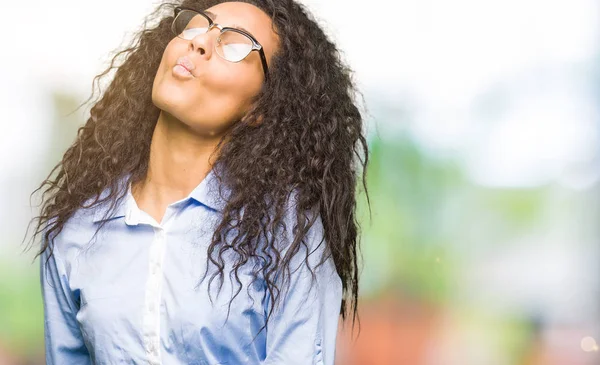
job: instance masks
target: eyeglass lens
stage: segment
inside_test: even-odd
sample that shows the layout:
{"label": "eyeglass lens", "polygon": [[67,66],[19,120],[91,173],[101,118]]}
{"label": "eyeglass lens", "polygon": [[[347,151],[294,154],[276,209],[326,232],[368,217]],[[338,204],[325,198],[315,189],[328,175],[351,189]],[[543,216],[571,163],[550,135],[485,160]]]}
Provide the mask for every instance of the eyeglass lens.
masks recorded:
{"label": "eyeglass lens", "polygon": [[[252,50],[253,46],[252,40],[245,35],[236,31],[230,30],[226,30],[219,35],[215,47],[218,54],[225,59],[232,62],[238,62],[245,58]],[[188,40],[192,40],[195,36],[206,33],[209,27],[209,22],[205,17],[193,11],[187,10],[181,10],[173,22],[173,30],[178,37]]]}

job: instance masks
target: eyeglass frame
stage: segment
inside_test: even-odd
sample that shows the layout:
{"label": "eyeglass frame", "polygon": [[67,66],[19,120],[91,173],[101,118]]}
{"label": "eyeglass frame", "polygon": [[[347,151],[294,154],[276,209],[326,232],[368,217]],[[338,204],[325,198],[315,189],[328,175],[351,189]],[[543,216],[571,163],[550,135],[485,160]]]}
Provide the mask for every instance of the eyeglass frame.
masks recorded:
{"label": "eyeglass frame", "polygon": [[253,51],[258,51],[260,56],[262,66],[265,78],[266,80],[268,77],[268,67],[263,47],[250,33],[238,28],[223,26],[214,22],[208,15],[201,11],[191,8],[179,6],[174,8],[174,15],[170,30],[179,38],[187,40],[187,39],[181,37],[175,30],[175,21],[179,13],[184,10],[192,11],[204,17],[209,23],[206,33],[207,33],[215,27],[220,30],[219,38],[225,31],[233,31],[241,34],[249,38],[252,43],[252,48],[245,57],[238,61],[231,61],[225,58],[217,52],[216,53],[222,58],[229,62],[233,62],[235,63],[240,62],[246,58]]}

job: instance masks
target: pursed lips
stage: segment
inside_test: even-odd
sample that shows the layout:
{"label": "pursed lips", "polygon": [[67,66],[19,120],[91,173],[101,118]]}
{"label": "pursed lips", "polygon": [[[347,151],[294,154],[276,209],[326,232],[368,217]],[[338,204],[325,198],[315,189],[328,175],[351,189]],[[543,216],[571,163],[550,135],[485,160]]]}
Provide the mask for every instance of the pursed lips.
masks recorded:
{"label": "pursed lips", "polygon": [[195,68],[195,66],[191,60],[187,57],[185,56],[181,56],[183,57],[179,57],[177,61],[177,65],[179,65],[183,67],[189,72],[193,75],[193,72],[192,72]]}

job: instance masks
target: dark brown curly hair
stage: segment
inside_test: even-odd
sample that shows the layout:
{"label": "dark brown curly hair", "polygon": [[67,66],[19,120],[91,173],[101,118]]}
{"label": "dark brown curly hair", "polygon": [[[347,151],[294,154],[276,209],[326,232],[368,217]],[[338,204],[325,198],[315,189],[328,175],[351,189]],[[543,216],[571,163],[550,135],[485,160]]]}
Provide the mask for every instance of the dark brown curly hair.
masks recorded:
{"label": "dark brown curly hair", "polygon": [[[229,129],[217,147],[218,153],[214,165],[221,166],[218,180],[232,192],[208,249],[208,260],[218,267],[218,273],[222,280],[224,264],[222,253],[232,249],[239,258],[233,267],[237,280],[237,269],[251,259],[259,259],[265,264],[259,269],[274,303],[278,301],[280,290],[274,279],[276,274],[288,277],[291,257],[305,244],[303,240],[318,214],[322,219],[325,241],[343,285],[343,298],[340,313],[345,321],[348,313],[353,313],[353,326],[357,315],[359,280],[359,225],[355,215],[359,176],[369,205],[366,180],[368,147],[363,128],[363,120],[357,101],[358,92],[352,79],[352,72],[342,61],[338,50],[303,6],[293,0],[243,0],[258,7],[271,17],[274,29],[280,40],[279,48],[272,58],[269,75],[258,95],[251,111]],[[222,2],[217,0],[185,0],[180,3],[162,3],[145,19],[142,30],[136,33],[131,43],[115,54],[108,67],[92,81],[97,83],[116,68],[113,79],[93,103],[88,120],[78,130],[76,139],[58,163],[32,195],[43,189],[40,214],[32,220],[37,222],[32,240],[43,233],[41,248],[36,257],[48,249],[52,252],[51,243],[77,209],[108,203],[113,210],[126,193],[119,181],[125,175],[133,183],[143,180],[148,168],[151,139],[160,111],[151,101],[152,84],[165,47],[174,36],[170,29],[175,5],[202,10]],[[283,258],[275,245],[276,232],[282,224],[286,203],[293,192],[297,203],[293,240]],[[231,230],[237,233],[232,242],[222,242]],[[266,242],[269,253],[259,252],[258,242]]]}

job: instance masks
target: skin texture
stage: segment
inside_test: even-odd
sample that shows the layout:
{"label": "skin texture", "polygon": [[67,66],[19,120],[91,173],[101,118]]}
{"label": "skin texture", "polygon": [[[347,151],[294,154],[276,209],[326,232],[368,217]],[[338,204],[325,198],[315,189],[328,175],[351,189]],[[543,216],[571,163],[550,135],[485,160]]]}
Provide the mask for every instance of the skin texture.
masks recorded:
{"label": "skin texture", "polygon": [[[139,207],[160,223],[168,205],[185,197],[201,182],[211,168],[209,159],[220,140],[236,121],[240,120],[245,116],[264,83],[264,75],[258,52],[254,51],[240,62],[230,62],[217,55],[214,47],[220,30],[214,27],[210,32],[197,36],[190,40],[174,37],[166,46],[153,83],[152,94],[152,103],[161,110],[152,138],[148,173],[145,179],[132,187],[133,194]],[[263,47],[268,65],[278,45],[278,39],[273,30],[271,19],[262,10],[251,4],[239,2],[226,2],[207,9],[218,24],[242,27],[251,33]],[[174,74],[173,68],[180,56],[187,56],[195,66],[192,78],[182,78]]]}
{"label": "skin texture", "polygon": [[[148,17],[130,45],[115,54],[109,67],[93,79],[98,83],[114,71],[114,76],[91,105],[89,117],[60,161],[33,193],[42,190],[42,203],[31,240],[43,235],[38,255],[48,249],[52,255],[53,241],[76,211],[106,205],[106,216],[110,215],[127,192],[121,183],[131,183],[136,201],[159,221],[167,204],[183,197],[203,179],[212,166],[219,184],[230,192],[207,251],[207,262],[197,264],[213,272],[208,285],[226,280],[225,266],[233,271],[233,280],[238,279],[238,269],[250,261],[259,263],[252,274],[263,279],[272,302],[266,323],[288,289],[292,259],[306,244],[306,234],[319,216],[322,221],[326,248],[318,266],[331,255],[343,285],[343,299],[340,313],[343,319],[352,313],[353,327],[357,314],[359,283],[359,223],[356,218],[357,183],[367,192],[366,176],[369,153],[351,70],[344,64],[337,48],[303,6],[294,0],[245,0],[233,3],[216,0],[184,0],[173,3],[164,2]],[[212,47],[217,31],[190,41],[178,40],[171,30],[174,8],[178,5],[216,13],[218,24],[247,28],[265,47],[270,76],[265,81],[257,51],[240,63],[229,63],[214,53]],[[189,56],[197,66],[194,78],[183,81],[172,76],[172,68],[178,57]],[[289,213],[296,224],[284,228],[292,238],[285,248],[280,247],[277,238]],[[231,301],[244,289],[239,285]],[[305,260],[311,272],[317,267]],[[294,209],[287,209],[292,196]],[[98,232],[105,228],[104,222],[98,225]]]}

